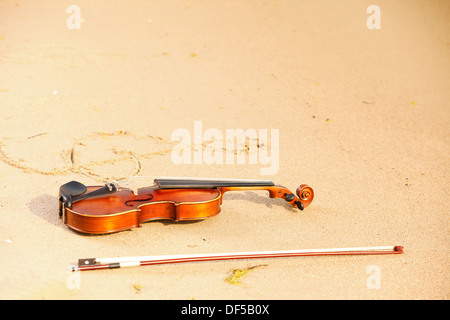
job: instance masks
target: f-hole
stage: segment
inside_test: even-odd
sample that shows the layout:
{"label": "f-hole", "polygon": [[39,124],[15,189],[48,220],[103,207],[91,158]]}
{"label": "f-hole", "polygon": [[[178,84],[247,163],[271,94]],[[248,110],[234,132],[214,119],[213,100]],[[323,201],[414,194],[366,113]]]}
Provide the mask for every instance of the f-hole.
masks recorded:
{"label": "f-hole", "polygon": [[138,199],[129,200],[125,202],[125,205],[132,207],[133,206],[133,202],[138,202],[149,201],[153,199],[153,195],[149,194],[146,198]]}

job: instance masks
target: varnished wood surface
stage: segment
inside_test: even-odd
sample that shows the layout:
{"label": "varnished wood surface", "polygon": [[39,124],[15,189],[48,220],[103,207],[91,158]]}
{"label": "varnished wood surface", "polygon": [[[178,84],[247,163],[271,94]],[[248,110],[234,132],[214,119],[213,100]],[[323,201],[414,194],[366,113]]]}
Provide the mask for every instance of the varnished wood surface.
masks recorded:
{"label": "varnished wood surface", "polygon": [[[153,220],[171,219],[176,221],[189,220],[202,220],[217,215],[220,211],[224,193],[230,191],[259,190],[267,190],[270,198],[286,198],[290,193],[293,198],[289,203],[295,207],[295,201],[301,201],[305,207],[312,201],[313,195],[312,189],[305,185],[300,186],[297,190],[297,198],[287,188],[280,186],[237,186],[200,189],[159,189],[156,185],[139,189],[138,195],[133,194],[128,188],[109,194],[86,199],[78,202],[74,202],[71,208],[64,208],[64,221],[70,228],[83,233],[99,234],[116,232],[132,228],[140,227],[141,223]],[[87,193],[94,191],[100,187],[87,187]]]}

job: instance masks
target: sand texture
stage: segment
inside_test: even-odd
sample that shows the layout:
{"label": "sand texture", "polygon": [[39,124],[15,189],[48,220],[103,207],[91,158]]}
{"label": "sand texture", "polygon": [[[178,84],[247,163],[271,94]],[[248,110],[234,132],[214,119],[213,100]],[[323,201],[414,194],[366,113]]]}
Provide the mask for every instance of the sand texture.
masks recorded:
{"label": "sand texture", "polygon": [[[449,299],[450,48],[450,1],[319,0],[209,1],[16,1],[0,1],[0,299],[9,299],[341,299]],[[301,212],[280,199],[270,199],[264,191],[227,192],[219,215],[199,222],[152,221],[128,231],[104,235],[90,235],[74,232],[62,223],[58,215],[58,190],[61,185],[74,179],[88,185],[100,185],[106,180],[127,178],[133,175],[257,179],[271,180],[293,190],[305,182],[316,191],[313,203]],[[405,254],[380,256],[312,257],[204,262],[70,273],[65,269],[80,258],[273,250],[383,246],[404,245]],[[245,154],[245,163],[195,162],[195,156],[211,147],[204,134],[213,132],[224,137],[216,140],[224,154]],[[257,149],[230,150],[226,145],[226,131],[240,129],[258,132]],[[171,138],[179,131],[191,133],[191,163],[175,164],[174,151],[179,144]],[[369,29],[367,8],[376,2],[381,12],[380,29]],[[262,157],[263,151],[274,156],[271,171]],[[256,164],[249,161],[253,151],[257,153]],[[270,138],[261,143],[265,131]]]}

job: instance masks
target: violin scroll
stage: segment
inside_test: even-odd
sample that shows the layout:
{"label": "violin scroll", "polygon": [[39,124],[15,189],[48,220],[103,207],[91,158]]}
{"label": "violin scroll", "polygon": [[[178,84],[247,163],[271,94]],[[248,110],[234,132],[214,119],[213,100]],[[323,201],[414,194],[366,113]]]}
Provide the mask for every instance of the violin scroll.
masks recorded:
{"label": "violin scroll", "polygon": [[297,195],[304,207],[306,207],[313,201],[314,197],[314,192],[312,188],[306,184],[302,184],[296,189],[296,193]]}
{"label": "violin scroll", "polygon": [[295,206],[302,211],[306,207],[313,201],[314,196],[314,192],[312,188],[305,184],[302,184],[296,189],[296,193],[297,197],[292,193],[285,193],[283,197],[287,202],[290,202],[295,208]]}

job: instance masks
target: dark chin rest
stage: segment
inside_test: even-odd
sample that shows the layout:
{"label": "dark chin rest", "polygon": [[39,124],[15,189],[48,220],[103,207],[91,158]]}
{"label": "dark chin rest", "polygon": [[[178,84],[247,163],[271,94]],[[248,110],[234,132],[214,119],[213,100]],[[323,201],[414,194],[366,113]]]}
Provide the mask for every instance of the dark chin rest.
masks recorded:
{"label": "dark chin rest", "polygon": [[105,186],[86,194],[87,188],[84,184],[76,181],[71,181],[61,186],[59,191],[60,211],[59,213],[62,217],[62,203],[67,208],[71,208],[73,203],[79,201],[92,197],[106,194],[111,193],[117,191],[117,188],[114,184],[110,183],[105,184]]}
{"label": "dark chin rest", "polygon": [[71,181],[61,186],[59,192],[60,198],[60,202],[64,203],[64,206],[70,208],[72,207],[73,199],[75,197],[83,194],[87,191],[87,187],[83,184],[79,182],[75,181]]}

